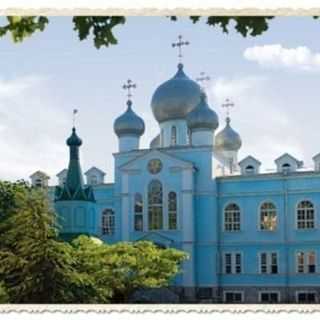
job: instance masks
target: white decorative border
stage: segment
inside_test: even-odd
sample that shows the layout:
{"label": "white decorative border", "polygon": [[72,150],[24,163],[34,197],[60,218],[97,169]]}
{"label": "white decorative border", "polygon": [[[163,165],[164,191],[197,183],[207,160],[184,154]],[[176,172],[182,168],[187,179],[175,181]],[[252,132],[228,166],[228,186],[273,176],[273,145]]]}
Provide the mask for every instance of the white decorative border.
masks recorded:
{"label": "white decorative border", "polygon": [[[66,1],[54,0],[0,0],[0,15],[40,15],[51,16],[96,15],[157,16],[172,15],[181,16],[198,15],[207,16],[211,15],[222,16],[226,15],[259,16],[309,16],[320,15],[320,9],[318,0],[275,0],[271,2],[246,0],[215,0],[215,4],[210,0],[195,1],[191,0],[183,0],[183,7],[180,0],[152,0],[70,0]],[[201,314],[222,313],[236,314],[251,313],[265,313],[269,314],[290,313],[297,313],[308,314],[320,312],[320,305],[284,304],[275,304],[271,305],[261,304],[170,304],[108,304],[102,305],[76,304],[72,305],[46,304],[0,304],[0,314],[17,313],[77,313],[81,312],[86,313],[187,313],[195,312]]]}
{"label": "white decorative border", "polygon": [[305,314],[320,313],[320,305],[296,304],[228,304],[143,304],[103,304],[99,305],[79,304],[62,305],[57,304],[27,305],[22,304],[0,305],[0,313],[43,313],[47,312],[52,313],[77,313],[81,312],[86,313],[141,313],[189,313],[193,312],[205,314],[220,313],[238,314],[249,313],[264,313],[268,314],[291,313],[303,313]]}

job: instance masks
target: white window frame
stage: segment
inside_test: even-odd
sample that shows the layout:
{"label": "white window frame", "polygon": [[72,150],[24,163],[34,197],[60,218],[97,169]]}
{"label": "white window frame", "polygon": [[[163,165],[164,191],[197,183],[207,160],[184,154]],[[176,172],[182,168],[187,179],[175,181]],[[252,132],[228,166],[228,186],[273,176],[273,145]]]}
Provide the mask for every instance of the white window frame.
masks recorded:
{"label": "white window frame", "polygon": [[[317,223],[316,216],[317,216],[316,207],[313,200],[307,199],[302,199],[297,202],[295,210],[295,219],[296,223],[295,225],[297,230],[302,231],[308,231],[315,230],[316,228]],[[306,227],[303,228],[299,227],[299,223],[300,221],[298,218],[298,210],[302,210],[298,208],[300,203],[302,203],[303,202],[310,202],[313,206],[313,219],[304,219],[304,221],[305,225],[308,221],[313,221],[313,227],[308,228]]]}
{"label": "white window frame", "polygon": [[176,146],[177,144],[177,131],[178,131],[176,126],[174,124],[171,128],[170,144],[172,146]]}
{"label": "white window frame", "polygon": [[[279,252],[277,251],[262,251],[258,253],[259,269],[259,273],[265,275],[272,275],[279,274]],[[276,263],[277,269],[277,273],[272,273],[272,265],[273,267],[272,260],[272,255],[275,254],[276,254],[276,258],[277,264]],[[262,272],[262,254],[266,254],[266,272]]]}
{"label": "white window frame", "polygon": [[[315,249],[312,249],[308,250],[297,250],[295,253],[295,257],[296,273],[299,274],[316,274],[317,272],[318,267],[317,264],[317,252]],[[309,268],[310,264],[309,265],[310,259],[310,253],[314,253],[314,258],[315,262],[314,267],[315,265],[315,271],[313,272],[309,272]],[[298,255],[299,253],[303,253],[304,255],[304,259],[302,267],[303,267],[303,272],[299,272],[299,266]]]}
{"label": "white window frame", "polygon": [[318,302],[317,292],[313,290],[298,290],[295,295],[296,297],[296,303],[301,303],[298,298],[299,296],[299,294],[314,294],[315,296],[315,303],[319,303]]}
{"label": "white window frame", "polygon": [[101,222],[102,225],[101,228],[102,235],[111,236],[113,236],[115,233],[115,213],[113,209],[111,208],[107,208],[102,211]]}
{"label": "white window frame", "polygon": [[262,295],[265,294],[277,294],[277,302],[275,303],[280,303],[281,299],[281,296],[280,291],[274,290],[261,290],[263,291],[259,291],[259,302],[262,303],[272,303],[270,302],[262,302]]}
{"label": "white window frame", "polygon": [[[133,213],[134,211],[133,220],[133,228],[134,232],[143,232],[144,230],[144,201],[143,194],[140,192],[135,192],[133,198]],[[136,212],[136,197],[137,195],[141,196],[142,206],[142,211],[140,212]],[[136,217],[139,217],[137,216],[141,216],[142,220],[142,230],[136,230]]]}
{"label": "white window frame", "polygon": [[[166,200],[167,206],[167,215],[168,213],[167,226],[168,230],[173,231],[179,230],[178,229],[178,207],[179,209],[178,202],[178,194],[176,191],[172,190],[170,190],[167,194]],[[169,198],[170,193],[174,193],[175,194],[176,206],[176,210],[174,211],[172,210],[171,212],[170,207],[170,196]],[[170,228],[170,215],[174,215],[175,213],[176,224],[176,228]]]}
{"label": "white window frame", "polygon": [[[258,230],[264,232],[276,232],[278,229],[278,222],[279,224],[278,217],[278,212],[276,204],[271,200],[266,200],[261,203],[260,203],[258,211]],[[275,229],[273,230],[268,229],[264,229],[260,226],[262,226],[262,206],[265,204],[269,204],[269,203],[273,205],[274,206],[274,210],[276,219]],[[271,213],[272,211],[270,208],[268,216],[270,215],[270,211]],[[267,211],[266,209],[265,211]]]}
{"label": "white window frame", "polygon": [[[243,253],[241,252],[224,252],[223,255],[222,260],[223,258],[223,274],[227,275],[238,274],[242,274],[243,272]],[[226,272],[227,265],[226,262],[226,255],[231,255],[231,265],[230,263],[231,268],[231,272],[229,273]],[[240,255],[240,268],[240,272],[237,272],[237,268],[239,265],[237,264],[236,263],[236,259],[237,255]]]}
{"label": "white window frame", "polygon": [[[223,228],[224,232],[240,232],[241,230],[242,223],[241,210],[242,212],[240,205],[235,202],[231,202],[226,204],[223,210]],[[227,208],[231,205],[236,205],[239,209],[239,222],[235,222],[234,215],[237,211],[235,210],[227,210]],[[232,218],[232,222],[226,222],[226,211],[230,211],[228,212],[233,214]],[[231,225],[231,230],[228,230],[226,227],[227,223]],[[235,226],[236,224],[239,225],[239,229],[236,229]]]}
{"label": "white window frame", "polygon": [[[226,302],[226,295],[231,293],[232,294],[240,294],[241,296],[241,301],[239,302],[244,302],[244,291],[236,290],[224,290],[223,293],[223,300],[226,304],[227,300]],[[231,303],[233,302],[229,302],[227,303]]]}

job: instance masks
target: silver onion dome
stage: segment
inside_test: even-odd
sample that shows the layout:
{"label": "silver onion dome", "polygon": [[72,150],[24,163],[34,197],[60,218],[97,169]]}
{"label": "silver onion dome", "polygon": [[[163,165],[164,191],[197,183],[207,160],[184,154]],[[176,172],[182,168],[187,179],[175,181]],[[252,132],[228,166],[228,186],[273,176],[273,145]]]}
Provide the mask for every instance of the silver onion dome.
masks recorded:
{"label": "silver onion dome", "polygon": [[155,137],[154,137],[150,143],[150,149],[152,149],[159,148],[160,146],[160,134],[159,134]]}
{"label": "silver onion dome", "polygon": [[218,127],[219,123],[218,117],[216,113],[208,106],[207,99],[205,92],[201,92],[199,104],[188,114],[186,118],[187,120],[187,124],[190,130],[194,130],[207,129],[214,131]]}
{"label": "silver onion dome", "polygon": [[159,86],[154,93],[151,101],[151,105],[154,116],[159,123],[169,120],[184,119],[187,114],[194,109],[199,102],[200,92],[200,86],[186,75],[183,70],[183,64],[178,64],[178,70],[174,77]]}
{"label": "silver onion dome", "polygon": [[132,101],[128,99],[127,104],[127,110],[120,116],[115,120],[114,125],[114,131],[118,137],[120,137],[126,135],[132,135],[139,136],[143,135],[143,134],[145,130],[145,125],[143,119],[142,119],[133,111],[131,107],[132,105]]}
{"label": "silver onion dome", "polygon": [[216,135],[215,140],[215,148],[219,151],[237,151],[241,148],[242,142],[239,134],[231,128],[230,123],[230,119],[228,116],[226,119],[226,124],[225,128]]}

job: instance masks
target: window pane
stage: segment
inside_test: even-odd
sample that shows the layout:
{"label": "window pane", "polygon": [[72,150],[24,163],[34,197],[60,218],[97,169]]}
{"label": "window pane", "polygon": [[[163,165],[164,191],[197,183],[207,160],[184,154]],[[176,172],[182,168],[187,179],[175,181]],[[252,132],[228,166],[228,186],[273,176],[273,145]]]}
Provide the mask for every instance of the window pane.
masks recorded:
{"label": "window pane", "polygon": [[149,206],[148,207],[149,229],[152,230],[162,229],[163,227],[163,218],[162,197],[162,186],[161,182],[157,180],[154,180],[150,182],[148,190],[148,202]]}

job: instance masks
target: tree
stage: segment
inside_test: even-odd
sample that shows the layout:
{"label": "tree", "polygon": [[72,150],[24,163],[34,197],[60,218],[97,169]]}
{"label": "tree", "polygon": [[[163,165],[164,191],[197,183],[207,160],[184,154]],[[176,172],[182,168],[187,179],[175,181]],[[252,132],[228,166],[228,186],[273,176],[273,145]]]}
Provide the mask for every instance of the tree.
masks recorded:
{"label": "tree", "polygon": [[[81,236],[72,242],[76,250],[77,262],[78,262],[77,269],[81,272],[87,272],[91,276],[97,290],[100,294],[112,296],[111,301],[116,303],[123,302],[127,302],[129,297],[136,289],[147,288],[156,288],[168,286],[173,278],[180,270],[180,263],[187,258],[187,254],[171,248],[167,249],[162,249],[150,242],[146,241],[140,241],[132,243],[126,242],[122,242],[111,245],[97,243],[86,236]],[[110,288],[113,292],[106,292],[106,288]]]}
{"label": "tree", "polygon": [[8,303],[9,301],[9,297],[8,297],[6,289],[3,283],[0,283],[0,304],[3,303]]}
{"label": "tree", "polygon": [[111,245],[103,244],[101,240],[84,236],[80,236],[71,243],[64,242],[58,238],[58,229],[56,225],[56,215],[51,207],[45,190],[28,186],[25,182],[12,183],[0,181],[0,303],[6,302],[15,303],[94,303],[123,302],[128,300],[128,296],[137,288],[151,288],[167,286],[172,278],[180,271],[179,267],[181,262],[187,257],[184,253],[174,249],[161,249],[149,242],[121,243]]}
{"label": "tree", "polygon": [[[0,203],[0,212],[5,212],[8,217],[3,217],[0,221],[0,282],[4,283],[11,303],[36,303],[73,302],[75,297],[72,291],[79,288],[85,290],[84,280],[74,267],[75,263],[72,247],[68,244],[57,240],[57,229],[55,223],[55,216],[43,191],[38,188],[32,188],[22,184],[12,184],[8,183],[0,183],[1,192]],[[6,198],[10,200],[8,205],[4,200]]]}
{"label": "tree", "polygon": [[[126,17],[122,16],[74,16],[72,19],[74,27],[73,28],[77,34],[80,41],[85,40],[92,35],[94,46],[98,49],[104,46],[114,45],[119,43],[114,35],[114,27],[126,24]],[[248,36],[258,36],[268,30],[269,24],[269,20],[275,17],[269,16],[211,16],[204,18],[197,16],[191,16],[190,18],[193,23],[206,19],[206,25],[213,27],[219,27],[224,33],[228,33],[231,28],[233,28],[244,37]],[[49,22],[49,18],[44,16],[32,16],[28,17],[22,16],[12,16],[7,18],[7,23],[0,27],[0,37],[10,33],[14,42],[19,42],[39,31],[44,31]],[[173,21],[177,21],[179,19],[175,16],[168,17]]]}

